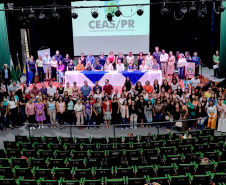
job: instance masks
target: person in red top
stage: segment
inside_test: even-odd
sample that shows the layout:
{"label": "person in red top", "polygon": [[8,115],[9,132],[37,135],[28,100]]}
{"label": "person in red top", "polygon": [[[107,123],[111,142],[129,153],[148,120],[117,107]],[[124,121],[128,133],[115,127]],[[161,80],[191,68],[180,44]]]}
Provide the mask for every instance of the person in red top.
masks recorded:
{"label": "person in red top", "polygon": [[144,87],[143,87],[146,91],[148,93],[152,93],[153,90],[151,84],[150,86],[150,81],[146,81]]}
{"label": "person in red top", "polygon": [[30,92],[30,94],[35,94],[33,95],[37,96],[39,92],[39,90],[36,86],[36,83],[33,83],[33,87]]}
{"label": "person in red top", "polygon": [[112,116],[112,104],[111,100],[109,100],[108,96],[105,96],[102,106],[103,109],[104,119],[106,123],[106,128],[110,128],[110,123],[112,118],[111,114]]}
{"label": "person in red top", "polygon": [[109,81],[107,78],[105,81],[105,84],[103,88],[104,94],[107,93],[109,97],[110,96],[111,96],[113,92],[113,87],[110,83],[109,85]]}

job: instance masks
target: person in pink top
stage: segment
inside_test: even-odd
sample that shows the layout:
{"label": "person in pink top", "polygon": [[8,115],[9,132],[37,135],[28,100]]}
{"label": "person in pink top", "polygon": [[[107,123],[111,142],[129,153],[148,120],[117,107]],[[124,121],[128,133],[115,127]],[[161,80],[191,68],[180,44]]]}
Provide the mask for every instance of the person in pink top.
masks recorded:
{"label": "person in pink top", "polygon": [[219,98],[218,97],[217,111],[218,109],[219,116],[220,118],[218,122],[218,127],[217,131],[220,132],[226,132],[226,105],[224,104],[223,103],[221,99]]}
{"label": "person in pink top", "polygon": [[114,57],[113,51],[110,51],[109,56],[108,54],[108,59],[113,66],[115,70],[116,67],[115,60],[115,55]]}
{"label": "person in pink top", "polygon": [[[65,119],[65,113],[66,105],[64,101],[63,102],[63,97],[61,96],[60,95],[59,100],[56,104],[57,110],[58,119],[59,117],[58,121],[60,125],[60,129],[64,128],[65,129],[64,123]],[[63,128],[62,126],[63,124]]]}
{"label": "person in pink top", "polygon": [[[30,98],[29,102],[26,104],[25,108],[25,112],[27,115],[28,119],[28,123],[34,124],[35,122],[35,110],[34,106],[35,106],[31,98]],[[30,129],[35,129],[35,127],[33,126],[31,126]]]}
{"label": "person in pink top", "polygon": [[44,108],[45,108],[45,106],[43,102],[42,103],[40,98],[37,98],[37,103],[35,105],[36,118],[35,118],[36,120],[39,124],[39,129],[41,128],[45,128],[43,126],[43,121],[46,120]]}
{"label": "person in pink top", "polygon": [[62,61],[59,61],[57,68],[57,74],[59,79],[59,83],[62,83],[62,79],[64,75],[65,66],[62,64]]}
{"label": "person in pink top", "polygon": [[172,52],[172,51],[169,52],[168,63],[167,72],[169,75],[173,75],[171,74],[175,73],[175,64],[174,66],[175,62],[175,58]]}

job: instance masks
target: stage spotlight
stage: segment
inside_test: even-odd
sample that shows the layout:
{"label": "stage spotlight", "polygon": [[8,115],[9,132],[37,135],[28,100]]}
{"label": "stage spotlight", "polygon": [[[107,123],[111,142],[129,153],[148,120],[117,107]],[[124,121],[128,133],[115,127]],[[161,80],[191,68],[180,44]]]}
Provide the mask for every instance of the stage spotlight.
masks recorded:
{"label": "stage spotlight", "polygon": [[107,16],[108,21],[111,22],[112,21],[112,17],[113,17],[112,13],[108,13]]}
{"label": "stage spotlight", "polygon": [[59,20],[60,16],[55,10],[52,14],[52,18],[56,19],[54,20]]}
{"label": "stage spotlight", "polygon": [[120,17],[122,14],[120,10],[118,9],[115,13],[116,18],[117,17]]}
{"label": "stage spotlight", "polygon": [[31,9],[30,13],[29,11],[27,17],[30,19],[35,19],[36,17],[34,11]]}
{"label": "stage spotlight", "polygon": [[72,18],[75,19],[78,17],[78,14],[74,12],[74,13],[71,14]]}
{"label": "stage spotlight", "polygon": [[99,14],[98,13],[98,12],[94,10],[91,14],[93,18],[97,18]]}
{"label": "stage spotlight", "polygon": [[142,16],[144,12],[142,9],[138,9],[137,11],[137,15]]}
{"label": "stage spotlight", "polygon": [[206,4],[202,3],[199,8],[198,15],[200,17],[204,17],[207,13],[207,9]]}
{"label": "stage spotlight", "polygon": [[219,5],[218,10],[220,13],[224,12],[225,8],[223,5],[223,1],[222,0],[220,7]]}
{"label": "stage spotlight", "polygon": [[45,20],[46,16],[44,12],[42,10],[39,15],[39,19],[43,20],[44,18]]}
{"label": "stage spotlight", "polygon": [[189,12],[193,12],[197,10],[197,9],[196,5],[193,1],[192,4],[189,9]]}
{"label": "stage spotlight", "polygon": [[23,16],[19,16],[18,19],[20,21],[24,20],[24,17]]}
{"label": "stage spotlight", "polygon": [[187,9],[186,5],[184,4],[182,5],[181,6],[179,11],[179,15],[183,15],[187,13],[188,10]]}
{"label": "stage spotlight", "polygon": [[164,15],[171,13],[170,12],[167,6],[165,6],[165,3],[164,3],[161,8],[161,14]]}

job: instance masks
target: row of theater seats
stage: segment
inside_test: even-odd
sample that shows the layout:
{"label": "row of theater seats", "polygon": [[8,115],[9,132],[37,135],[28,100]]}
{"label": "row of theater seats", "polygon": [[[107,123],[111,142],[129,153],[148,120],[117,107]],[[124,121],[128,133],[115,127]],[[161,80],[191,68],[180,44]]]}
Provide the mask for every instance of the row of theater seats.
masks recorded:
{"label": "row of theater seats", "polygon": [[[207,129],[202,132],[198,131],[194,131],[190,132],[192,138],[180,139],[179,136],[184,133],[164,134],[146,136],[124,137],[94,138],[71,138],[55,137],[15,136],[15,141],[4,141],[5,150],[0,150],[0,184],[12,184],[16,183],[30,185],[47,185],[62,184],[66,185],[81,184],[86,184],[90,185],[99,184],[109,184],[113,185],[132,184],[142,184],[155,181],[162,185],[167,184],[177,184],[181,182],[194,185],[202,185],[207,184],[213,181],[217,184],[223,184],[226,180],[226,164],[225,135],[215,136],[213,130]],[[207,164],[199,164],[201,157],[208,157],[211,161]]]}

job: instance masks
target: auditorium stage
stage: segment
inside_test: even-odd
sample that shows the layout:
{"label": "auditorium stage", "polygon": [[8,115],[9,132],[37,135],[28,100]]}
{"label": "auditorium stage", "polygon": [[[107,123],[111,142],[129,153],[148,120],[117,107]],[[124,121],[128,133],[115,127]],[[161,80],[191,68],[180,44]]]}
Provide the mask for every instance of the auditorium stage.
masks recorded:
{"label": "auditorium stage", "polygon": [[[101,129],[99,130],[91,129],[93,130],[85,130],[87,129],[80,130],[76,128],[72,128],[72,136],[75,137],[104,137],[106,136],[113,137],[113,128],[107,129],[105,127],[101,127]],[[2,131],[0,134],[0,149],[4,149],[3,141],[14,141],[15,139],[15,135],[29,135],[28,128],[28,126],[19,126],[19,128],[17,129],[12,130],[10,129],[6,131]],[[70,137],[70,129],[68,128],[60,130],[59,128],[54,129],[48,128],[31,130],[31,135],[40,136],[55,136]],[[151,130],[152,134],[157,134],[157,129],[154,127],[151,128],[145,128],[131,129],[123,130],[120,128],[116,128],[115,131],[115,136],[126,136],[127,134],[132,132],[135,135],[147,135]],[[162,134],[168,133],[165,129],[167,128],[163,127],[162,126],[159,133]],[[172,133],[177,132],[179,132],[175,129],[171,130]],[[221,132],[215,132],[215,135],[221,135]],[[196,129],[191,129],[194,130]]]}

